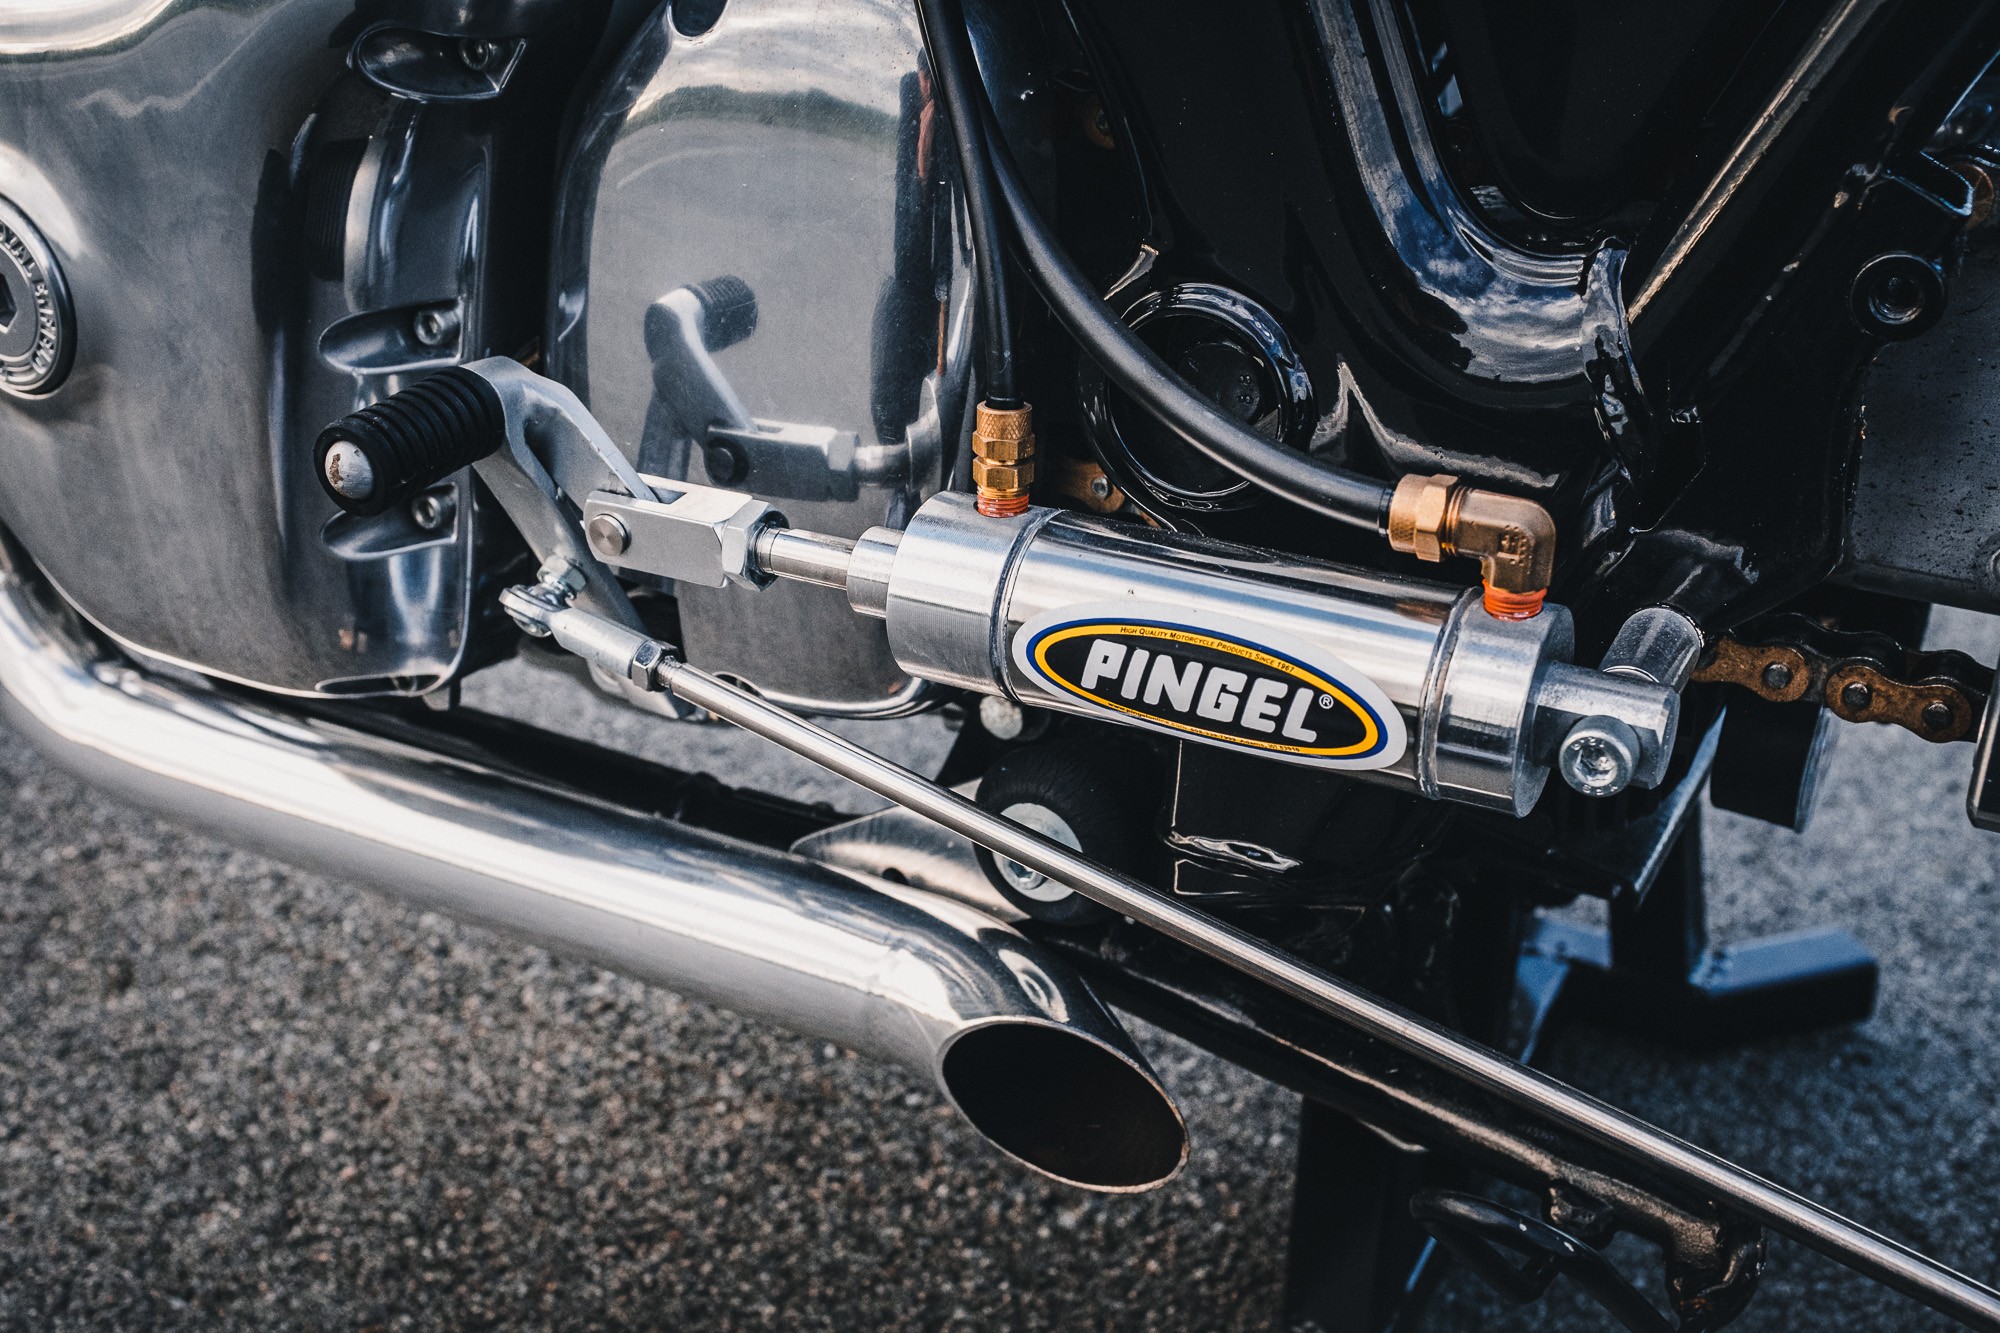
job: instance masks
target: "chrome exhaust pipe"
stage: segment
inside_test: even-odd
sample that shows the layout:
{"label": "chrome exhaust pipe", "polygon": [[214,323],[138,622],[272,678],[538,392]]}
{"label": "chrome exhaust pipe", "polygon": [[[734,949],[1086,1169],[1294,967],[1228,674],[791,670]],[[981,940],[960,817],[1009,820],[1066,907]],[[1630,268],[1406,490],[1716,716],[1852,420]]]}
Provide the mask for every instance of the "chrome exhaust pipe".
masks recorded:
{"label": "chrome exhaust pipe", "polygon": [[530,783],[465,761],[141,672],[96,650],[37,582],[10,566],[0,570],[0,685],[11,724],[55,761],[90,782],[288,861],[375,884],[419,906],[502,930],[558,951],[900,1065],[935,1082],[977,1130],[1014,1159],[1064,1182],[1099,1191],[1143,1191],[1173,1178],[1187,1158],[1187,1135],[1180,1113],[1123,1029],[1076,976],[1010,927],[972,908],[893,885],[871,885],[816,863]]}

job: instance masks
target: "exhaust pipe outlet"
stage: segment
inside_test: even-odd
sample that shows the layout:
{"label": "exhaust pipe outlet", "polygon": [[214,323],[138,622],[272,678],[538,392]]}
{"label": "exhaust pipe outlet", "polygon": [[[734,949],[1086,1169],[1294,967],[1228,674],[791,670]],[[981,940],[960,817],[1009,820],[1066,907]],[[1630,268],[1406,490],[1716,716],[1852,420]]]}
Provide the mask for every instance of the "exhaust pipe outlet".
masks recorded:
{"label": "exhaust pipe outlet", "polygon": [[1166,1183],[1187,1160],[1187,1132],[1178,1110],[1123,1029],[1074,974],[1004,923],[962,904],[891,885],[872,886],[816,863],[522,780],[491,768],[140,672],[98,651],[7,549],[0,552],[0,681],[10,722],[53,760],[94,784],[300,865],[373,883],[419,906],[502,930],[555,951],[901,1065],[935,1082],[981,1134],[1027,1167],[1085,1189],[1130,1193]]}

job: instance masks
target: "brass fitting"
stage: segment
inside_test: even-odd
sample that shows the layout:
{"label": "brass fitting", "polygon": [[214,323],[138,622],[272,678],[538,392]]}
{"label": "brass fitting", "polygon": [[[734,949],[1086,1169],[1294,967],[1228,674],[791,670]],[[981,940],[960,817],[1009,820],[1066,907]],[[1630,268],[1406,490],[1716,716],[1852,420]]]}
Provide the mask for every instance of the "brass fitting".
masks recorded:
{"label": "brass fitting", "polygon": [[1004,410],[982,402],[977,406],[972,445],[972,478],[976,491],[976,507],[981,514],[996,517],[1019,515],[1028,508],[1035,471],[1035,438],[1030,405]]}
{"label": "brass fitting", "polygon": [[1526,499],[1464,485],[1454,475],[1404,476],[1393,491],[1388,517],[1388,536],[1391,548],[1433,563],[1451,555],[1480,560],[1486,611],[1500,619],[1530,619],[1540,613],[1553,572],[1556,532],[1553,520],[1541,505]]}

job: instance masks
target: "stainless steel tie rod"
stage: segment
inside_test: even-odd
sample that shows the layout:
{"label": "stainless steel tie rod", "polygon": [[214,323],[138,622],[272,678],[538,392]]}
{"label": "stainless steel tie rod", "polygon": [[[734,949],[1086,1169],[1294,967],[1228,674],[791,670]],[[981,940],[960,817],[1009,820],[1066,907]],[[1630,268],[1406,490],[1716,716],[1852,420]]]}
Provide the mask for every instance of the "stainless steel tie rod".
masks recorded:
{"label": "stainless steel tie rod", "polygon": [[1509,1101],[1555,1127],[1606,1148],[1971,1327],[2000,1333],[2000,1293],[1686,1141],[1312,967],[1265,942],[983,808],[966,798],[719,678],[674,659],[664,645],[568,603],[567,589],[545,583],[507,591],[502,601],[520,623],[643,688],[660,690],[765,738],[883,797],[1076,890],[1084,896],[1236,969],[1374,1039]]}

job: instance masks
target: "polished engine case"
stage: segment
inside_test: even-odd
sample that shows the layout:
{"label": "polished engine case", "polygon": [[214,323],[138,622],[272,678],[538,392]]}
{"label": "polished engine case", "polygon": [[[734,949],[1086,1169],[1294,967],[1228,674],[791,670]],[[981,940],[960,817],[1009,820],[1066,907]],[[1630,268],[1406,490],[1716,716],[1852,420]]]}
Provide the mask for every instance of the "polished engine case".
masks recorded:
{"label": "polished engine case", "polygon": [[[786,0],[733,0],[712,29],[693,38],[677,32],[664,11],[646,26],[588,112],[560,191],[548,372],[573,388],[645,472],[749,490],[776,505],[793,525],[854,538],[873,525],[897,526],[946,480],[965,430],[972,340],[971,257],[957,205],[956,170],[941,114],[934,105],[914,5],[897,1],[805,6]],[[789,583],[758,592],[678,588],[682,644],[693,663],[746,680],[772,699],[826,713],[884,716],[921,704],[924,687],[899,671],[879,624],[855,618],[837,591]],[[648,310],[667,293],[726,276],[745,282],[757,301],[755,331],[715,354],[714,365],[757,421],[832,429],[849,443],[830,453],[751,461],[746,475],[714,476],[705,461],[700,423],[679,422],[658,389],[647,334]]]}

